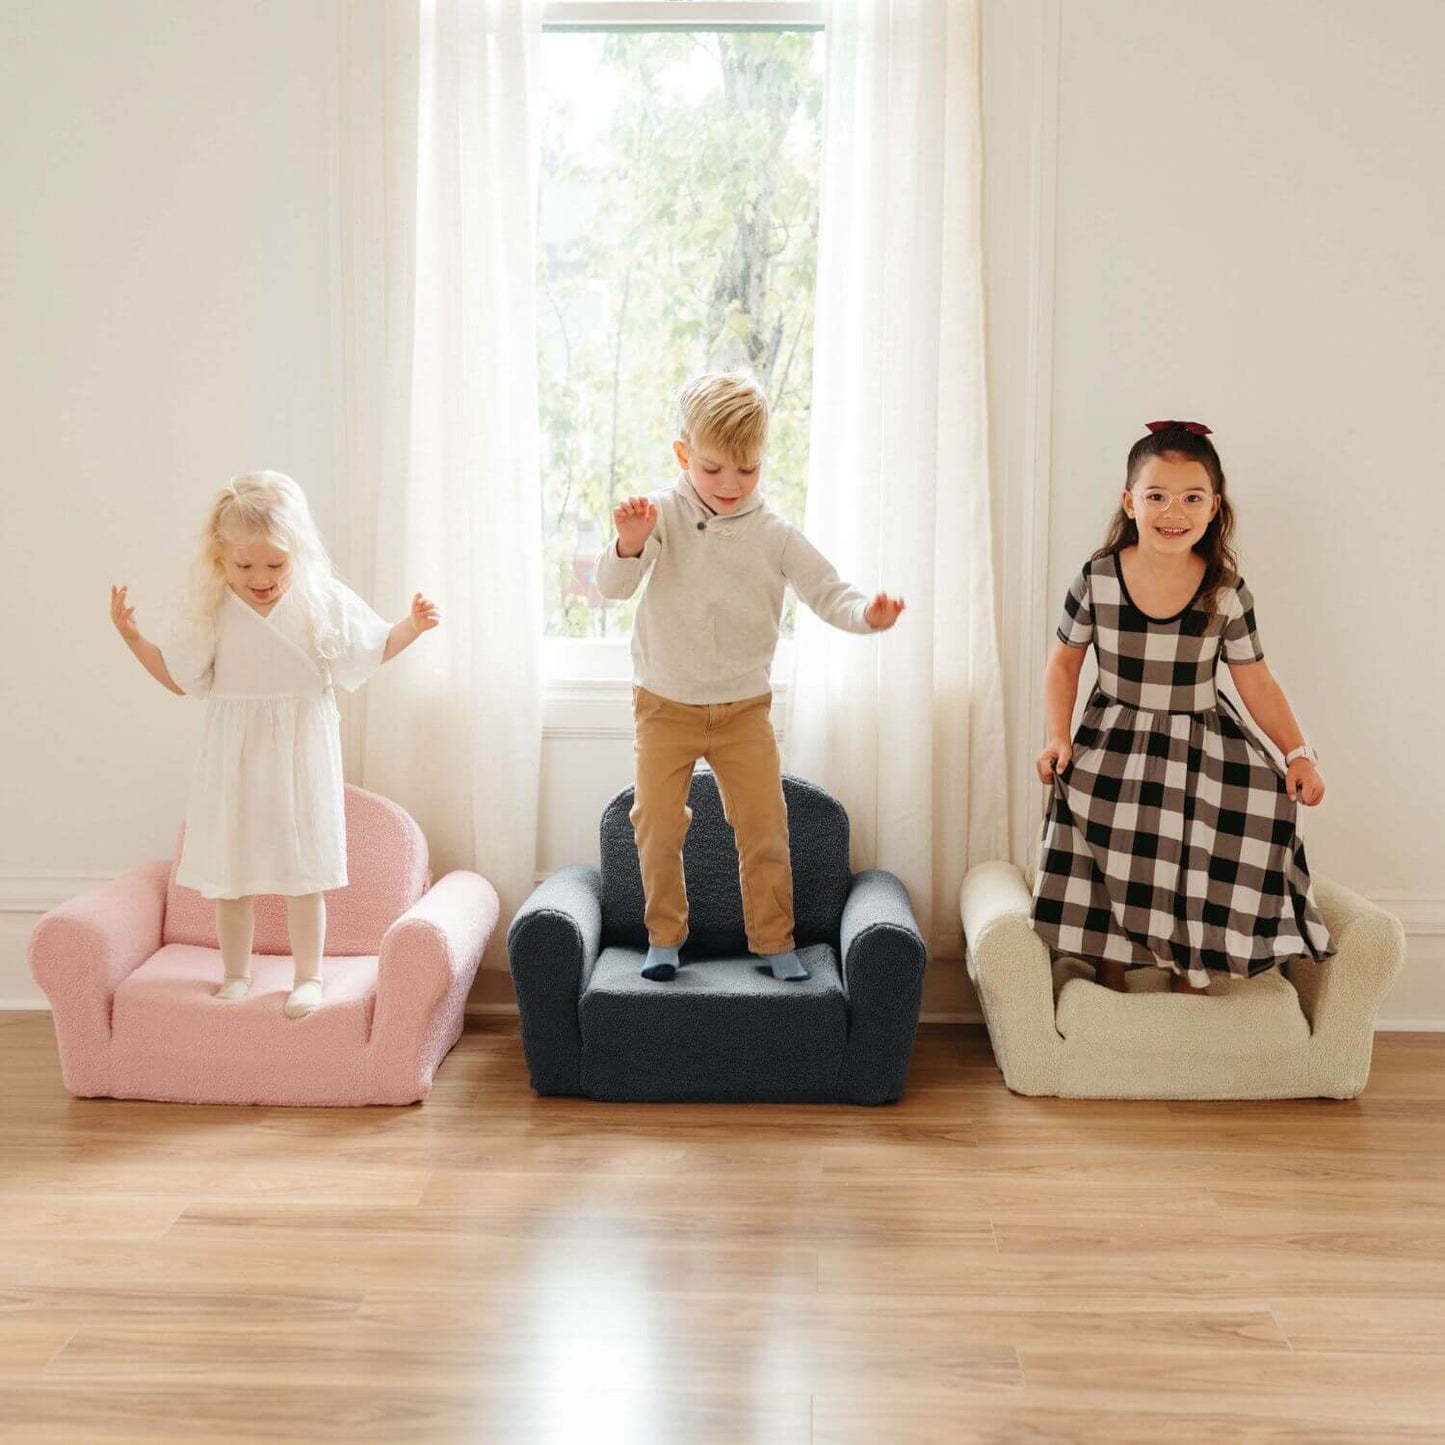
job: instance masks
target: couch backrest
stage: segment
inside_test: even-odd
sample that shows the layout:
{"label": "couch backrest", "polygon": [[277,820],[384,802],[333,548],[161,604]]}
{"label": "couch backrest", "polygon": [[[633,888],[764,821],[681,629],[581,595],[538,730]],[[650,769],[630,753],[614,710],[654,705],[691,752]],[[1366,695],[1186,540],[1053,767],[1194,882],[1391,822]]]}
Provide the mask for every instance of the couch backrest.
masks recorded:
{"label": "couch backrest", "polygon": [[[388,799],[349,785],[345,791],[348,886],[326,893],[327,919],[326,956],[376,955],[386,929],[424,894],[429,885],[427,841],[407,811]],[[162,941],[216,948],[215,904],[175,881],[180,839],[171,865]],[[259,954],[289,954],[284,900],[276,897],[257,898],[254,951]]]}
{"label": "couch backrest", "polygon": [[[842,910],[850,883],[848,818],[840,803],[819,787],[786,773],[782,781],[789,822],[797,944],[838,941]],[[710,771],[699,769],[692,782],[689,802],[693,816],[684,851],[691,945],[710,953],[743,953],[746,944],[735,837],[725,818],[715,778]],[[602,812],[600,844],[604,941],[624,946],[647,947],[643,890],[630,814],[635,790],[629,787],[614,797]]]}

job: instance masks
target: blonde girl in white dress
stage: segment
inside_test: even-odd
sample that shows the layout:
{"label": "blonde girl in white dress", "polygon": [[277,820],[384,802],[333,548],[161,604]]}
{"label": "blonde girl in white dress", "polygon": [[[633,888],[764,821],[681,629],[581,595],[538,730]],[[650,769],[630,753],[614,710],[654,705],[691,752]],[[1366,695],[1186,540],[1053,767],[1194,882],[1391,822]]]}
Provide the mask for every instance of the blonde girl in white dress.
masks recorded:
{"label": "blonde girl in white dress", "polygon": [[323,893],[347,885],[344,791],[335,685],[353,690],[440,620],[438,608],[418,592],[407,617],[390,625],[334,576],[302,489],[286,475],[265,471],[237,478],[220,492],[210,508],[192,573],[185,616],[163,648],[142,636],[124,586],[112,588],[111,619],[144,668],[171,692],[207,698],[203,737],[191,784],[177,881],[216,901],[218,938],[225,976],[216,997],[236,1001],[250,990],[254,895],[285,896],[296,981],[283,1009],[288,1018],[302,1018],[320,1006],[326,919]]}

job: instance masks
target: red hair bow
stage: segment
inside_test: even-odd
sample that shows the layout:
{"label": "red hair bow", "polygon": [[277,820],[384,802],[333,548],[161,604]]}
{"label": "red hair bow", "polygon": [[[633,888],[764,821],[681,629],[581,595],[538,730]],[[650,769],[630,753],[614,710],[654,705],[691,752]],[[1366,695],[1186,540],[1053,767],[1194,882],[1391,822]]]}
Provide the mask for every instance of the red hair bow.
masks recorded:
{"label": "red hair bow", "polygon": [[1174,428],[1182,428],[1195,435],[1206,436],[1211,434],[1211,429],[1204,424],[1191,421],[1165,420],[1146,423],[1149,432],[1156,433]]}

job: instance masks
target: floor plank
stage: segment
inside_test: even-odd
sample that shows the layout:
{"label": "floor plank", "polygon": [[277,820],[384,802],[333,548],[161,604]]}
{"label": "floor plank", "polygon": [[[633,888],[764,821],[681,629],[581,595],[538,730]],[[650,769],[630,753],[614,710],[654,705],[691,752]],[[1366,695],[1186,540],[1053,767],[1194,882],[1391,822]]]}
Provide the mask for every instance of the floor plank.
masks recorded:
{"label": "floor plank", "polygon": [[1445,1438],[1445,1036],[1381,1035],[1372,1087],[1360,1101],[1245,1104],[1087,1102],[1018,1098],[1003,1088],[980,1029],[935,1026],[921,1031],[907,1099],[894,1108],[607,1106],[531,1095],[514,1020],[470,1025],[425,1107],[367,1110],[224,1109],[67,1098],[47,1016],[0,1014],[0,1441],[61,1442],[453,1441],[732,1445],[966,1445],[970,1442],[1370,1442]]}

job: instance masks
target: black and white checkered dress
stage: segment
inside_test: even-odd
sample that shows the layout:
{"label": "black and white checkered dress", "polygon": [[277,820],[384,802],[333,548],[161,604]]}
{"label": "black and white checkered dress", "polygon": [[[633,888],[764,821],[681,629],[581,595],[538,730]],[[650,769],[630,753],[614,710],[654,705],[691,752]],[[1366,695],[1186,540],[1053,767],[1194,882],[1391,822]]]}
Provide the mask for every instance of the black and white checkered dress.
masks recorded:
{"label": "black and white checkered dress", "polygon": [[1070,646],[1095,648],[1099,677],[1074,739],[1072,764],[1051,785],[1031,913],[1035,929],[1052,949],[1087,959],[1154,965],[1187,975],[1197,987],[1207,983],[1209,969],[1250,976],[1290,957],[1325,958],[1335,951],[1314,899],[1294,803],[1286,794],[1285,773],[1215,684],[1218,664],[1262,661],[1251,596],[1242,578],[1219,589],[1213,617],[1192,602],[1168,620],[1148,617],[1131,600],[1115,554],[1088,562],[1070,588],[1057,636]]}

